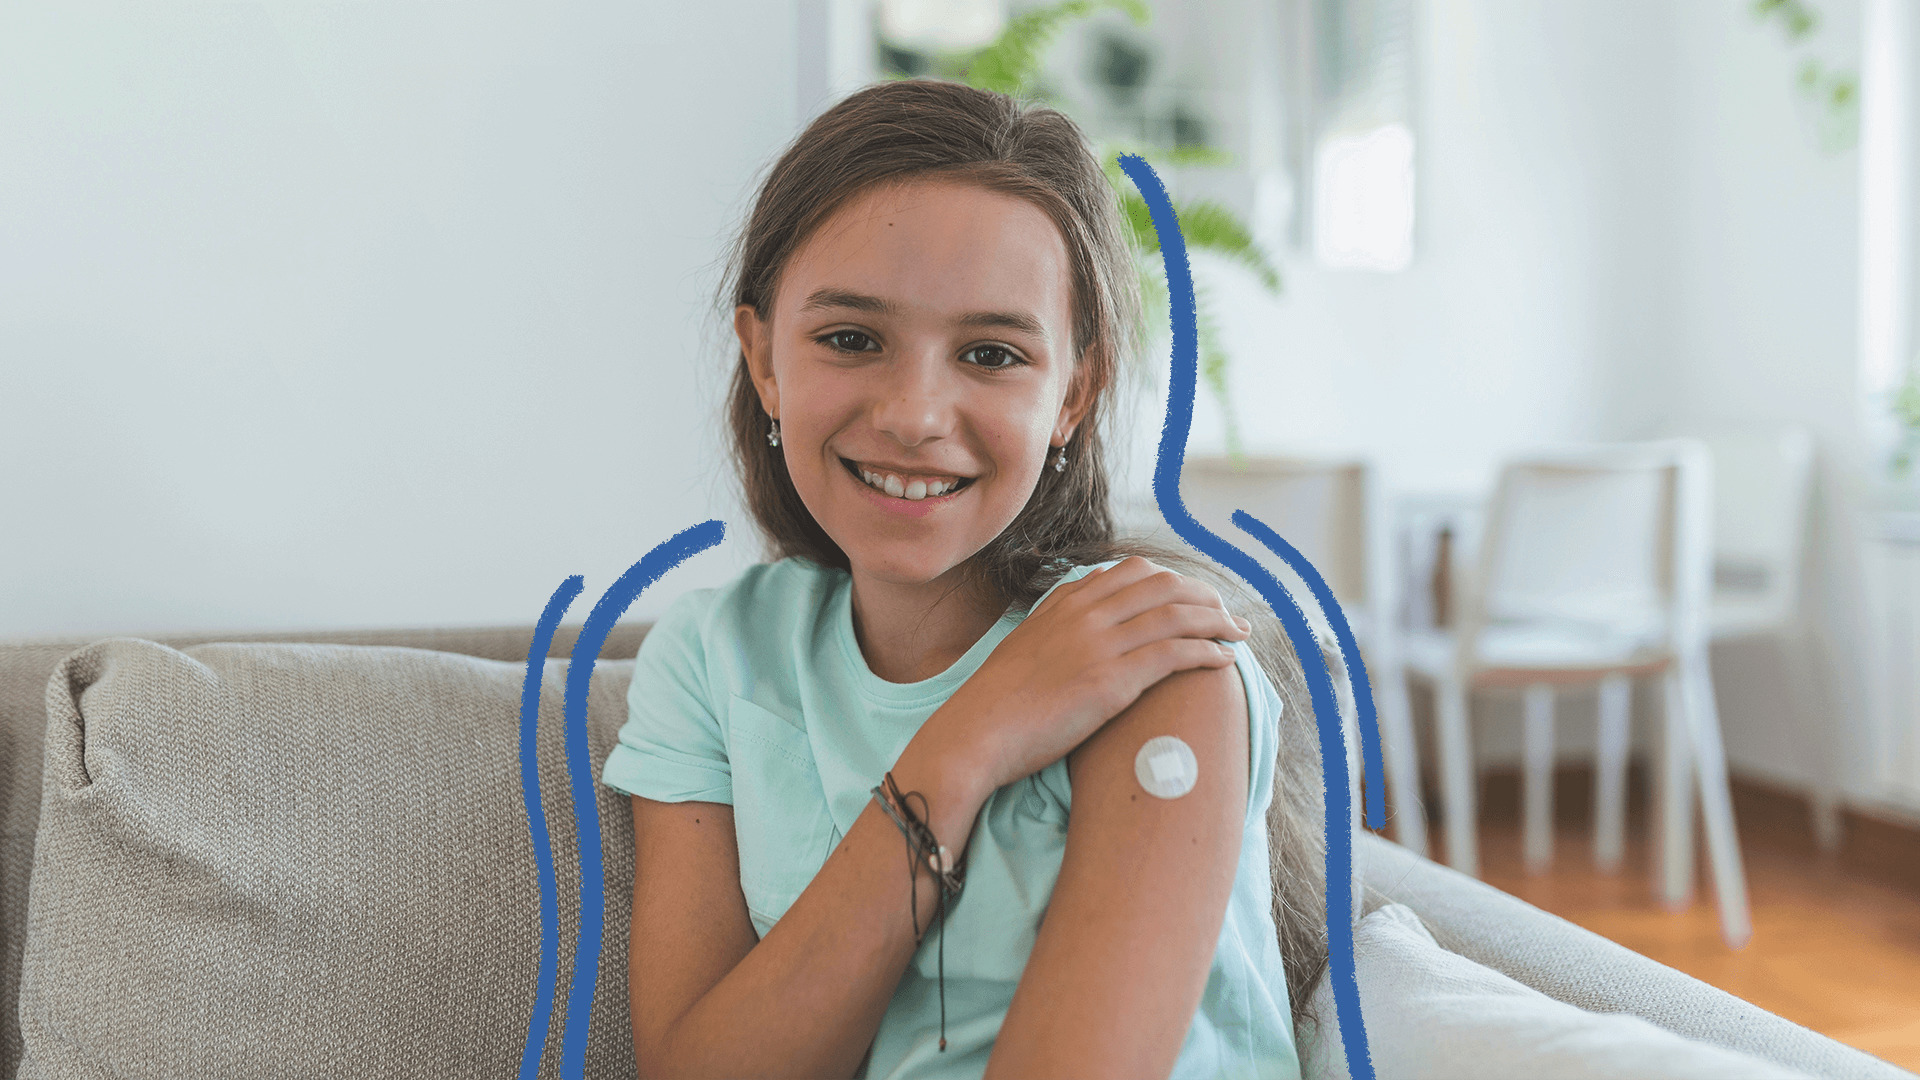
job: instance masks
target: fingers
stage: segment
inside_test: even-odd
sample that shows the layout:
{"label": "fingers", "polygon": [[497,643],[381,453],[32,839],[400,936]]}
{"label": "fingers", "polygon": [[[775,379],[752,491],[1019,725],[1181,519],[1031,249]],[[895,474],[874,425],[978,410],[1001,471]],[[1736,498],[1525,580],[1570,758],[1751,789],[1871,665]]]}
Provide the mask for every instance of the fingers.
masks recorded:
{"label": "fingers", "polygon": [[1168,580],[1178,580],[1179,576],[1139,556],[1129,556],[1103,570],[1087,575],[1074,584],[1078,587],[1075,592],[1076,597],[1089,604],[1096,604],[1111,597],[1132,584],[1159,575],[1165,575]]}
{"label": "fingers", "polygon": [[1158,567],[1147,560],[1132,556],[1101,576],[1099,582],[1085,594],[1085,602],[1097,608],[1104,621],[1112,625],[1127,621],[1152,608],[1169,604],[1186,604],[1213,608],[1224,613],[1225,605],[1217,591],[1205,582]]}
{"label": "fingers", "polygon": [[1097,569],[1075,582],[1056,591],[1063,591],[1069,587],[1074,588],[1077,595],[1095,601],[1110,596],[1125,586],[1162,570],[1158,566],[1139,556],[1129,556],[1109,566]]}
{"label": "fingers", "polygon": [[1122,659],[1123,668],[1134,697],[1167,676],[1179,671],[1197,668],[1217,668],[1229,666],[1235,662],[1235,654],[1229,647],[1210,641],[1194,638],[1161,638],[1126,654]]}
{"label": "fingers", "polygon": [[1110,630],[1112,646],[1117,653],[1126,653],[1160,638],[1184,637],[1208,639],[1244,640],[1250,636],[1250,627],[1220,608],[1189,604],[1167,604],[1150,609]]}
{"label": "fingers", "polygon": [[1157,638],[1182,637],[1236,641],[1250,637],[1251,623],[1228,612],[1218,592],[1204,581],[1180,575],[1139,556],[1131,556],[1055,589],[1034,615],[1049,608],[1056,619],[1065,619],[1093,634],[1125,626],[1125,631],[1108,638],[1107,647],[1120,654],[1140,647]]}
{"label": "fingers", "polygon": [[[1029,617],[1051,607],[1067,602],[1068,596],[1087,601],[1107,596],[1130,580],[1135,580],[1152,569],[1142,570],[1141,564],[1151,569],[1152,563],[1133,555],[1113,564],[1097,566],[1081,577],[1058,585],[1034,608]],[[1108,576],[1122,567],[1126,568],[1117,578]]]}

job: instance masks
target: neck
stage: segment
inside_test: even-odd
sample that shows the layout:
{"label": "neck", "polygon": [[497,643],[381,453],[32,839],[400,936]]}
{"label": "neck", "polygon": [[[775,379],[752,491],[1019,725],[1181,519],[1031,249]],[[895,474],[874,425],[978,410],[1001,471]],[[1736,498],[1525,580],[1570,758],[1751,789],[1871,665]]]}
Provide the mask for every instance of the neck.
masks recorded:
{"label": "neck", "polygon": [[931,581],[919,584],[884,581],[856,568],[852,571],[852,616],[856,639],[870,669],[883,680],[898,683],[918,682],[944,672],[986,634],[1005,612],[1005,602],[997,605],[979,596],[964,581],[960,566]]}

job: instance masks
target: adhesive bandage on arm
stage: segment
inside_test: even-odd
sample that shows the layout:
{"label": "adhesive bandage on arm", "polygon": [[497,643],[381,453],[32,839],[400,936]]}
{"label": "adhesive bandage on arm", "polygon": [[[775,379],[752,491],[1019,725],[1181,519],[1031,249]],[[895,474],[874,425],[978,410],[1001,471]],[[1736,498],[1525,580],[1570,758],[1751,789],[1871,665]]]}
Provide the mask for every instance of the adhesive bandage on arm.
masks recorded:
{"label": "adhesive bandage on arm", "polygon": [[1138,751],[1135,761],[1136,778],[1147,793],[1162,799],[1178,798],[1192,790],[1198,779],[1198,760],[1187,743],[1175,736],[1163,735],[1148,739]]}

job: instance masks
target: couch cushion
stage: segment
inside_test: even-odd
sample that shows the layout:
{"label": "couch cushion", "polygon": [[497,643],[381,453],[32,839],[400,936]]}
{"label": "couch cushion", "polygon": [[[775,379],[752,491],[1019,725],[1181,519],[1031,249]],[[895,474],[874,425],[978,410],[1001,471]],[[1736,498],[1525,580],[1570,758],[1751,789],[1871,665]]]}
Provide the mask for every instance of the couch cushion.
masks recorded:
{"label": "couch cushion", "polygon": [[1633,1014],[1684,1037],[1738,1050],[1818,1076],[1887,1080],[1912,1080],[1913,1074],[1765,1010],[1448,867],[1441,866],[1379,836],[1362,833],[1354,849],[1367,890],[1366,911],[1394,902],[1410,908],[1442,947],[1502,973],[1553,998],[1595,1012]]}
{"label": "couch cushion", "polygon": [[[0,1077],[12,1077],[20,1059],[17,1000],[29,875],[42,791],[42,741],[47,724],[45,701],[49,675],[66,655],[107,635],[86,638],[43,637],[0,642]],[[215,641],[261,641],[400,646],[435,650],[523,664],[535,631],[531,624],[521,626],[358,630],[204,633],[156,638],[175,649]],[[600,653],[606,659],[632,659],[651,623],[637,619],[615,626]],[[557,627],[548,655],[568,657],[581,629],[578,624]]]}
{"label": "couch cushion", "polygon": [[[519,702],[524,665],[409,648],[215,643],[179,650],[132,638],[87,645],[61,662],[48,686],[44,786],[29,896],[19,1009],[24,1050],[20,1076],[427,1077],[515,1074],[532,1023],[541,956],[541,895],[520,778]],[[626,979],[632,848],[629,800],[596,782],[608,910],[586,1052],[587,1076],[633,1075]],[[549,661],[543,679],[537,767],[559,889],[559,965],[541,1075],[557,1068],[578,922],[576,836],[563,745],[564,661]],[[631,661],[597,664],[587,717],[590,778],[618,736]]]}
{"label": "couch cushion", "polygon": [[[1410,1080],[1474,1077],[1484,1080],[1616,1080],[1801,1080],[1811,1075],[1743,1053],[1684,1038],[1629,1014],[1589,1012],[1555,1000],[1500,973],[1441,948],[1411,909],[1389,904],[1364,918],[1355,930],[1355,958],[1363,1012],[1368,1019],[1369,1050],[1376,1076]],[[1323,976],[1308,1007],[1323,1022],[1303,1025],[1302,1074],[1306,1080],[1344,1080],[1350,1076],[1341,1046],[1330,981]]]}

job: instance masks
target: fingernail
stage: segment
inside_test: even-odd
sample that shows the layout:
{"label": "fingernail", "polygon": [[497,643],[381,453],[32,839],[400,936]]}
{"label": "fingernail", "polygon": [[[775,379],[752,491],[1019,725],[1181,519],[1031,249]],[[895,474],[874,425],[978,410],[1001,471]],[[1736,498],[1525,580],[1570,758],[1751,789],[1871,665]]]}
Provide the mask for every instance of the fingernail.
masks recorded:
{"label": "fingernail", "polygon": [[1250,631],[1251,627],[1250,621],[1244,618],[1237,616],[1233,616],[1233,620],[1239,628],[1245,631]]}

